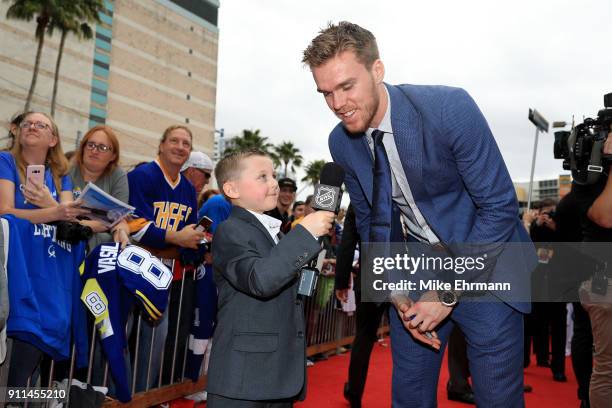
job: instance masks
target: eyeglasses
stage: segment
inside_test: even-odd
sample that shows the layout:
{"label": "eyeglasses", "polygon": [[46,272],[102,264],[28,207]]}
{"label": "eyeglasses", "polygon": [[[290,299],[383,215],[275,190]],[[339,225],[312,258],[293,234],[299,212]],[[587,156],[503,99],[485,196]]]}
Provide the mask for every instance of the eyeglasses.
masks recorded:
{"label": "eyeglasses", "polygon": [[95,142],[89,141],[85,143],[85,147],[90,151],[99,150],[97,151],[103,153],[107,152],[112,151],[112,146],[110,146],[103,144],[96,144]]}
{"label": "eyeglasses", "polygon": [[39,121],[35,122],[28,121],[24,121],[19,124],[20,129],[28,129],[32,127],[33,126],[38,130],[42,130],[48,128],[50,129],[50,126],[44,123]]}

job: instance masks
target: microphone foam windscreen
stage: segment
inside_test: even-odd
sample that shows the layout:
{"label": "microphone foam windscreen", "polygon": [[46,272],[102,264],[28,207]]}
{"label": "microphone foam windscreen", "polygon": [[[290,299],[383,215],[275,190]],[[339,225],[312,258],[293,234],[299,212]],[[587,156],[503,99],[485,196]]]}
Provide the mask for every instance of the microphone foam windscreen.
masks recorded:
{"label": "microphone foam windscreen", "polygon": [[320,174],[320,184],[328,185],[332,186],[339,187],[343,184],[345,175],[343,168],[339,165],[333,162],[327,162],[323,167]]}

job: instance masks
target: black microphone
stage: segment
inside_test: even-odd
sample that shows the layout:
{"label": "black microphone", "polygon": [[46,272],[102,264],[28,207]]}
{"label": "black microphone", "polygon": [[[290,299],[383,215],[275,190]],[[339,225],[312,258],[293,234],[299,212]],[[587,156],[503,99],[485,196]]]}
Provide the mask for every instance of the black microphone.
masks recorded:
{"label": "black microphone", "polygon": [[[315,187],[314,193],[311,205],[314,210],[330,211],[337,214],[340,207],[342,195],[341,187],[344,181],[345,173],[341,166],[332,162],[328,162],[323,167],[320,174],[320,181]],[[297,293],[304,296],[312,296],[315,291],[318,278],[320,273],[316,267],[317,259],[315,256],[306,267],[302,268]],[[319,242],[322,243],[322,237],[319,237]]]}
{"label": "black microphone", "polygon": [[320,174],[320,181],[315,187],[313,198],[311,205],[313,209],[318,210],[330,211],[337,214],[340,208],[342,196],[342,191],[341,187],[344,181],[345,173],[341,166],[332,162],[328,162],[323,167]]}

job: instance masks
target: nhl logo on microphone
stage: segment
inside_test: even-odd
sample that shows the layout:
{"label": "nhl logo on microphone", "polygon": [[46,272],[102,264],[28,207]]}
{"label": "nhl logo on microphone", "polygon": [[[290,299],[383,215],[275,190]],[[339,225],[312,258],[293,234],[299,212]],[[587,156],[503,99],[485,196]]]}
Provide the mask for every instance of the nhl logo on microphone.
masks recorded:
{"label": "nhl logo on microphone", "polygon": [[325,208],[330,208],[334,204],[335,200],[336,193],[333,188],[325,186],[321,186],[317,192],[317,196],[315,198],[315,202],[317,206]]}
{"label": "nhl logo on microphone", "polygon": [[318,184],[315,189],[315,195],[313,204],[313,208],[317,210],[322,210],[335,212],[338,206],[339,202],[340,189],[334,186]]}

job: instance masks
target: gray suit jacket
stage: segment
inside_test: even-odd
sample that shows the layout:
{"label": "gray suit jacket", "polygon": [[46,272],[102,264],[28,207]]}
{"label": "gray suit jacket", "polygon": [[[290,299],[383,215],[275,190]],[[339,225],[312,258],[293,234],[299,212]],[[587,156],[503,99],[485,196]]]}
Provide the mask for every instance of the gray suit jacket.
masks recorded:
{"label": "gray suit jacket", "polygon": [[299,270],[320,251],[320,245],[306,229],[298,225],[276,244],[264,226],[250,213],[242,208],[234,206],[230,217],[217,228],[212,244],[214,279],[219,291],[218,304],[218,322],[213,339],[208,375],[208,392],[231,398],[249,400],[266,400],[298,397],[305,389],[305,329],[303,305],[297,294]]}

